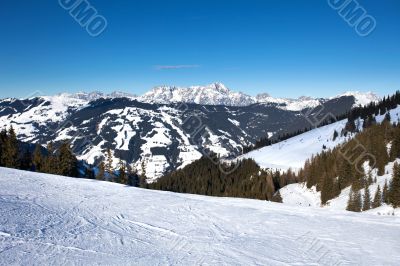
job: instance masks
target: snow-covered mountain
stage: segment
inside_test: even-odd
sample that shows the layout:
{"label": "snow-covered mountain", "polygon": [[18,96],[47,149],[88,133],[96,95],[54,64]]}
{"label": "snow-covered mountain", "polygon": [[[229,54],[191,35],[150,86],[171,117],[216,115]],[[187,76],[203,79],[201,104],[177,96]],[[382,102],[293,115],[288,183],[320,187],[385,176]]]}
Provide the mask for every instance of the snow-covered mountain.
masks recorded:
{"label": "snow-covered mountain", "polygon": [[129,265],[133,263],[139,265],[363,265],[397,265],[400,258],[400,220],[395,216],[382,216],[312,208],[304,208],[254,200],[208,197],[139,189],[113,183],[79,179],[0,168],[0,264],[7,265]]}
{"label": "snow-covered mountain", "polygon": [[[187,88],[163,87],[157,88],[141,97],[119,92],[105,94],[100,92],[68,94],[64,93],[53,96],[46,96],[27,99],[5,99],[0,101],[0,128],[12,126],[17,130],[18,140],[45,145],[51,141],[59,143],[65,140],[71,141],[75,152],[80,159],[86,160],[92,164],[97,164],[105,154],[107,148],[112,149],[116,166],[120,158],[139,169],[144,165],[151,181],[172,170],[184,166],[208,152],[214,152],[225,158],[232,158],[242,153],[242,149],[267,135],[272,136],[287,132],[292,132],[310,127],[309,121],[303,116],[303,112],[318,106],[322,112],[315,112],[322,117],[329,113],[340,115],[348,111],[351,107],[375,99],[373,94],[365,95],[361,93],[344,95],[327,99],[315,99],[303,97],[296,100],[273,98],[267,95],[260,95],[256,98],[231,91],[222,84],[216,83],[208,86]],[[180,102],[187,102],[185,107]]]}
{"label": "snow-covered mountain", "polygon": [[116,91],[113,92],[109,94],[97,91],[86,93],[87,92],[70,93],[63,93],[56,95],[56,96],[64,98],[77,99],[82,100],[88,102],[86,103],[93,101],[103,98],[125,98],[136,99],[137,97],[136,95],[124,92]]}
{"label": "snow-covered mountain", "polygon": [[[255,150],[238,157],[239,160],[246,158],[252,158],[263,168],[267,169],[282,170],[286,170],[290,169],[294,171],[300,170],[308,159],[324,150],[331,149],[353,138],[355,134],[348,133],[345,137],[339,134],[334,140],[333,137],[335,131],[339,133],[344,129],[348,119],[344,119],[335,123],[315,129],[272,145]],[[342,210],[346,209],[349,197],[350,187],[343,189],[341,193],[338,197],[328,201],[327,205],[321,206],[321,192],[317,192],[315,187],[308,189],[304,183],[292,184],[282,188],[280,192],[284,204],[307,207],[323,207],[329,209]],[[384,176],[378,176],[377,169],[369,169],[373,171],[368,171],[368,163],[365,165],[366,171],[370,173],[373,179],[377,178],[377,182],[370,186],[370,192],[373,196],[379,184],[382,189],[386,180],[388,185],[392,179],[392,172],[394,162],[390,162],[386,167]],[[384,206],[368,211],[372,213],[378,213],[382,215],[391,215],[394,211],[398,214],[399,210],[394,210],[391,206],[384,205]],[[399,123],[400,119],[400,106],[389,111],[392,123]],[[384,119],[386,115],[379,115],[374,118],[380,124]],[[358,130],[363,131],[361,119],[358,123]],[[400,159],[396,161],[400,164]]]}
{"label": "snow-covered mountain", "polygon": [[[13,126],[17,132],[19,140],[44,145],[51,141],[59,144],[65,140],[70,141],[78,158],[95,165],[103,158],[108,148],[112,150],[115,167],[120,158],[140,170],[145,164],[147,177],[152,181],[169,171],[182,167],[208,153],[213,152],[225,158],[232,158],[242,153],[243,147],[253,144],[262,137],[301,130],[310,125],[301,112],[288,111],[271,104],[256,104],[241,107],[216,105],[216,106],[192,104],[185,106],[178,104],[152,104],[139,102],[130,98],[103,98],[90,102],[63,95],[49,97],[42,97],[25,100],[12,100],[0,102],[0,128]],[[355,97],[347,96],[325,102],[321,106],[323,111],[317,115],[323,116],[331,112],[336,115],[344,114],[354,105]]]}
{"label": "snow-covered mountain", "polygon": [[344,96],[351,96],[356,99],[355,106],[361,105],[365,105],[371,102],[380,100],[378,96],[370,92],[366,93],[356,92],[349,92],[327,99],[306,97],[304,96],[297,99],[283,98],[275,98],[266,93],[260,94],[255,97],[250,96],[240,92],[235,92],[229,89],[223,83],[215,83],[205,86],[195,86],[186,88],[169,86],[156,87],[137,99],[143,102],[165,104],[181,102],[188,103],[193,103],[205,105],[246,106],[257,103],[270,104],[282,109],[292,111],[300,111],[307,108],[314,108],[329,100],[340,98]]}
{"label": "snow-covered mountain", "polygon": [[74,107],[78,101],[80,105],[103,98],[107,99],[126,98],[144,103],[159,104],[186,103],[190,104],[211,105],[237,106],[241,107],[259,103],[274,106],[281,109],[291,111],[300,111],[309,108],[314,108],[328,101],[337,99],[343,97],[355,97],[354,106],[365,105],[371,102],[375,102],[380,99],[377,95],[371,92],[348,92],[329,98],[315,98],[304,96],[297,99],[287,98],[276,98],[271,96],[267,93],[263,93],[259,94],[255,97],[250,96],[241,92],[236,92],[231,90],[221,83],[214,83],[204,86],[192,86],[187,88],[172,86],[158,86],[141,96],[129,93],[116,91],[108,94],[97,91],[90,92],[66,93],[61,93],[54,96],[44,96],[48,100],[52,100],[64,103],[68,107]]}
{"label": "snow-covered mountain", "polygon": [[194,103],[204,105],[215,105],[238,106],[247,106],[256,103],[255,99],[252,97],[240,92],[234,92],[230,90],[222,83],[215,83],[205,86],[194,86],[186,88],[166,86],[156,87],[139,98],[139,101],[150,103],[158,103],[165,104],[181,102],[188,103]]}

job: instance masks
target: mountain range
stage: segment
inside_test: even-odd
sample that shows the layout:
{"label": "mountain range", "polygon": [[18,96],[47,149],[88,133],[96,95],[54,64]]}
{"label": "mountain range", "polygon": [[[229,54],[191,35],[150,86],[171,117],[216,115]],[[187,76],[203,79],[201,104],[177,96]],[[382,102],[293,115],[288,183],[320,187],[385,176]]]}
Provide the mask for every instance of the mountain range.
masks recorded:
{"label": "mountain range", "polygon": [[78,158],[92,164],[97,164],[104,158],[107,148],[112,151],[115,167],[120,159],[135,167],[140,171],[145,170],[150,183],[167,172],[184,166],[200,158],[204,153],[214,152],[225,158],[234,158],[241,154],[244,147],[254,144],[258,140],[266,136],[272,137],[312,127],[304,114],[311,114],[318,120],[330,114],[335,116],[346,114],[352,107],[378,100],[377,96],[371,93],[349,93],[326,99],[318,99],[303,97],[296,99],[278,99],[265,94],[254,97],[238,92],[233,92],[220,83],[215,83],[204,87],[199,86],[186,88],[170,87],[158,87],[139,97],[131,94],[118,92],[106,94],[100,92],[68,94],[64,93],[53,96],[44,96],[25,99],[5,99],[0,101],[0,127],[14,127],[21,141],[45,145],[51,141],[57,145],[66,140],[70,141]]}
{"label": "mountain range", "polygon": [[190,103],[204,105],[246,106],[258,103],[268,104],[272,104],[282,109],[294,111],[299,111],[306,108],[313,108],[327,101],[335,98],[339,98],[343,96],[354,96],[356,100],[355,105],[365,105],[370,102],[379,100],[378,96],[371,92],[361,93],[363,92],[348,92],[329,98],[315,98],[303,96],[296,99],[290,98],[276,98],[271,96],[267,93],[263,93],[259,94],[254,97],[241,92],[236,92],[231,90],[221,83],[214,83],[204,86],[179,87],[175,86],[161,86],[155,87],[141,96],[125,92],[117,91],[107,94],[98,91],[90,92],[80,92],[71,94],[63,93],[56,95],[67,98],[82,100],[88,102],[104,98],[108,99],[113,98],[127,98],[145,103],[163,104],[180,103]]}

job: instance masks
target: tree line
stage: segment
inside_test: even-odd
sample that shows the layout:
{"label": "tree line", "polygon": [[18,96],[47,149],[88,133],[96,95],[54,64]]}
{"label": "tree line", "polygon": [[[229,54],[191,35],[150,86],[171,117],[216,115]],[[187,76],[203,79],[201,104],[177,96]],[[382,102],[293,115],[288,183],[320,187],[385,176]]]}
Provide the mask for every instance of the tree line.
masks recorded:
{"label": "tree line", "polygon": [[113,166],[113,158],[110,148],[107,151],[105,160],[101,160],[97,167],[95,167],[77,159],[68,141],[62,142],[57,149],[52,142],[49,142],[45,148],[38,144],[34,145],[23,143],[17,140],[17,134],[12,126],[8,129],[3,129],[0,133],[0,166],[4,167],[36,172],[65,176],[92,179],[115,182],[131,186],[147,188],[145,168],[144,163],[142,166],[142,173],[138,175],[138,171],[121,160],[115,168]]}
{"label": "tree line", "polygon": [[152,189],[163,190],[175,192],[205,195],[209,196],[232,197],[248,198],[272,201],[281,202],[282,200],[279,193],[279,189],[289,184],[298,182],[295,174],[290,171],[284,173],[261,169],[253,159],[246,159],[236,162],[229,163],[221,161],[215,153],[209,156],[204,156],[200,159],[181,169],[177,170],[162,177],[154,183],[148,186]]}
{"label": "tree line", "polygon": [[[360,118],[367,122],[364,122],[367,124],[372,122],[373,117],[379,115],[383,115],[389,110],[396,108],[400,103],[400,91],[396,91],[394,95],[390,96],[386,96],[378,102],[372,102],[365,106],[361,106],[353,108],[348,112],[337,116],[333,119],[329,118],[322,121],[317,125],[318,128],[325,126],[344,119],[348,119],[348,124],[347,128],[349,132],[356,132],[357,130],[355,123],[358,118]],[[315,127],[307,127],[302,130],[299,130],[291,132],[285,132],[280,134],[276,136],[270,137],[266,136],[261,138],[257,140],[254,144],[243,147],[243,153],[247,153],[251,151],[275,144],[280,142],[307,132],[311,130],[315,129]],[[368,125],[364,126],[368,128]]]}

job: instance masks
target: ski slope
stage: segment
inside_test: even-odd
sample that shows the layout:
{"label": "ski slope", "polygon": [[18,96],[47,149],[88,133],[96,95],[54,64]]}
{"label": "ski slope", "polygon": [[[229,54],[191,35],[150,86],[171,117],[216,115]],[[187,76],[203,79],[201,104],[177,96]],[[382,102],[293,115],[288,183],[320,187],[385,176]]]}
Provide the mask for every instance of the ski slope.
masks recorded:
{"label": "ski slope", "polygon": [[97,265],[281,265],[397,265],[400,260],[400,218],[395,216],[380,216],[314,208],[303,208],[261,201],[240,199],[217,198],[138,189],[111,183],[62,177],[0,168],[0,265],[58,265],[62,264]]}
{"label": "ski slope", "polygon": [[[239,159],[246,158],[254,159],[261,167],[274,169],[285,170],[291,169],[294,170],[298,170],[303,167],[307,159],[309,159],[314,155],[321,153],[324,149],[331,149],[353,138],[355,134],[347,134],[347,136],[342,136],[341,133],[347,122],[347,118],[328,125],[318,128],[309,131],[281,142],[252,151],[237,158]],[[389,111],[392,123],[400,123],[400,105],[396,108]],[[360,131],[363,130],[362,125],[364,120],[360,119],[355,123]],[[384,120],[385,115],[379,115],[375,117],[377,122],[380,123]],[[339,135],[334,141],[333,138],[334,131],[338,132]]]}
{"label": "ski slope", "polygon": [[[287,170],[290,168],[293,170],[298,170],[303,167],[306,160],[323,151],[323,145],[328,149],[333,148],[342,143],[350,139],[353,136],[349,133],[347,137],[343,136],[340,136],[341,131],[345,126],[348,120],[342,120],[335,123],[312,130],[278,143],[255,150],[243,155],[238,159],[245,158],[253,158],[262,168],[270,168],[274,169]],[[333,136],[335,129],[340,134],[335,140],[333,140]]]}
{"label": "ski slope", "polygon": [[[349,199],[350,190],[350,186],[342,190],[339,196],[333,199],[328,201],[326,205],[321,205],[321,192],[317,192],[314,185],[311,189],[307,188],[306,183],[299,183],[295,184],[291,184],[284,187],[279,190],[282,198],[282,202],[291,206],[314,207],[321,207],[336,210],[346,210]],[[385,167],[385,174],[381,176],[378,175],[378,169],[369,169],[368,162],[364,163],[365,172],[370,174],[373,180],[377,179],[369,187],[370,196],[372,201],[379,185],[382,192],[385,183],[390,184],[393,174],[393,169],[395,162],[400,163],[400,159],[396,159],[396,161],[388,163]],[[383,204],[383,206],[369,210],[366,212],[381,215],[393,215],[400,216],[400,208],[395,209],[391,206]],[[365,195],[365,187],[360,190],[361,196]]]}

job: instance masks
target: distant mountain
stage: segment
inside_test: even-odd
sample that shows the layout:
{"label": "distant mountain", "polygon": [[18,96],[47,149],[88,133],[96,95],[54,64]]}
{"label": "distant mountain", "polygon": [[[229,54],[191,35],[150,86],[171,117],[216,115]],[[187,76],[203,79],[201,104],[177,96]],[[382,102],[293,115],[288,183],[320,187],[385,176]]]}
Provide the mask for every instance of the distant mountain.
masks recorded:
{"label": "distant mountain", "polygon": [[[162,86],[156,87],[141,96],[125,92],[116,91],[108,94],[97,91],[91,92],[65,93],[61,93],[54,96],[44,96],[43,98],[55,104],[58,108],[77,107],[86,105],[90,102],[100,99],[128,98],[132,100],[136,100],[140,102],[154,104],[163,104],[184,103],[204,105],[218,105],[243,107],[258,103],[261,104],[273,106],[283,110],[294,111],[300,111],[307,108],[314,108],[326,102],[347,96],[355,98],[354,106],[365,105],[371,102],[377,102],[380,98],[375,94],[371,92],[347,92],[331,98],[315,98],[303,96],[296,99],[288,98],[275,98],[266,93],[259,94],[254,97],[240,92],[236,92],[231,90],[221,83],[214,83],[204,86],[192,86],[187,88],[172,86]],[[1,101],[9,101],[13,99],[0,100]]]}
{"label": "distant mountain", "polygon": [[[310,110],[294,111],[289,110],[281,103],[272,102],[266,103],[256,103],[244,106],[237,106],[190,104],[184,107],[178,103],[158,104],[141,102],[127,94],[104,95],[100,93],[82,94],[64,94],[21,100],[15,99],[0,100],[0,128],[12,126],[16,129],[19,140],[44,145],[51,141],[58,145],[65,140],[69,140],[78,158],[95,165],[103,158],[108,148],[112,150],[115,167],[120,158],[140,170],[143,164],[150,182],[170,171],[184,166],[201,157],[203,153],[214,152],[225,158],[233,158],[242,153],[243,147],[253,144],[259,139],[267,135],[272,136],[304,129],[311,126],[301,113]],[[350,110],[358,101],[354,96],[344,96],[319,102],[322,112],[317,114],[322,117],[329,112],[335,115],[340,115]],[[219,92],[230,93],[221,86]],[[211,100],[217,103],[218,96],[204,102]]]}
{"label": "distant mountain", "polygon": [[266,93],[260,94],[255,97],[250,96],[240,92],[234,92],[229,89],[222,83],[215,83],[205,86],[194,86],[186,88],[167,86],[156,87],[142,96],[137,98],[139,101],[149,103],[167,104],[180,102],[207,105],[243,106],[259,103],[272,105],[284,110],[295,111],[299,111],[308,108],[313,108],[335,98],[339,98],[345,96],[351,96],[355,97],[355,105],[364,105],[374,101],[378,101],[379,97],[372,93],[349,92],[328,99],[314,98],[304,96],[297,99],[283,98],[275,98]]}
{"label": "distant mountain", "polygon": [[200,104],[203,105],[215,105],[238,106],[247,106],[256,103],[255,99],[252,97],[240,92],[234,92],[230,90],[224,85],[221,83],[214,83],[206,86],[194,86],[186,88],[174,87],[167,86],[157,87],[146,93],[138,99],[140,101],[150,103],[166,104],[179,102]]}
{"label": "distant mountain", "polygon": [[67,93],[63,93],[56,95],[62,98],[69,98],[82,100],[88,102],[97,100],[103,98],[127,98],[136,99],[137,97],[136,95],[124,92],[122,92],[116,91],[109,94],[107,94],[97,91],[96,91],[88,93],[84,92],[80,92],[71,94]]}

